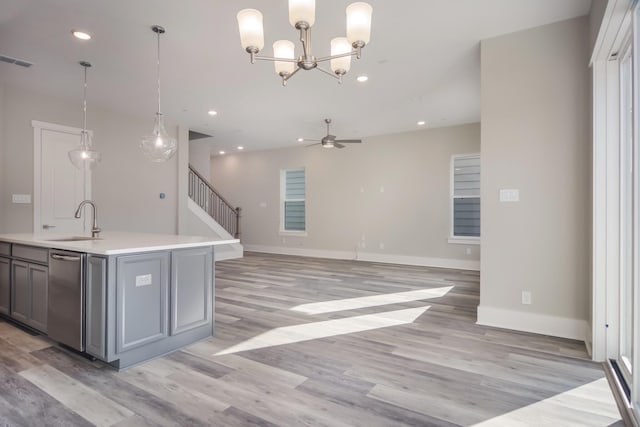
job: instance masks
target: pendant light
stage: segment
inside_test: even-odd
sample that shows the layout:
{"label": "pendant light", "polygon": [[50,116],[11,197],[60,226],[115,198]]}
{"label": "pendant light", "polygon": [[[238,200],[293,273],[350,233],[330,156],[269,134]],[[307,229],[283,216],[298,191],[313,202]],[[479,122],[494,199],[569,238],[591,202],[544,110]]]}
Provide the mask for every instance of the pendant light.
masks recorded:
{"label": "pendant light", "polygon": [[161,112],[160,79],[160,35],[165,33],[165,29],[159,25],[154,25],[151,30],[157,34],[157,76],[158,98],[158,109],[156,115],[154,129],[151,135],[143,137],[140,143],[140,148],[149,159],[154,162],[164,162],[171,158],[177,150],[177,141],[168,134],[164,126],[163,116]]}
{"label": "pendant light", "polygon": [[81,170],[89,170],[94,168],[100,160],[102,155],[97,151],[91,149],[91,136],[87,130],[86,122],[87,122],[86,114],[87,110],[86,94],[87,90],[87,69],[92,66],[89,62],[82,61],[78,63],[84,68],[83,111],[83,127],[80,136],[80,145],[76,148],[68,152],[68,155],[70,160],[74,166]]}

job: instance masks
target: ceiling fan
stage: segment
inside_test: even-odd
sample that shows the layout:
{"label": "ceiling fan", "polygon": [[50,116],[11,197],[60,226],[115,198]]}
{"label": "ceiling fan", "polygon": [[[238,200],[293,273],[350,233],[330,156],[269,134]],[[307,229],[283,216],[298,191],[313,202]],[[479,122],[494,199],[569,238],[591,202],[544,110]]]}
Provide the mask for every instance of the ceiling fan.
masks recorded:
{"label": "ceiling fan", "polygon": [[345,147],[343,144],[348,143],[359,143],[363,142],[359,139],[337,140],[335,135],[330,135],[330,129],[331,119],[328,118],[324,120],[326,124],[327,128],[327,135],[320,140],[306,139],[305,137],[304,141],[319,141],[315,144],[312,144],[307,147],[318,145],[321,145],[325,148],[333,148],[333,147],[341,149]]}

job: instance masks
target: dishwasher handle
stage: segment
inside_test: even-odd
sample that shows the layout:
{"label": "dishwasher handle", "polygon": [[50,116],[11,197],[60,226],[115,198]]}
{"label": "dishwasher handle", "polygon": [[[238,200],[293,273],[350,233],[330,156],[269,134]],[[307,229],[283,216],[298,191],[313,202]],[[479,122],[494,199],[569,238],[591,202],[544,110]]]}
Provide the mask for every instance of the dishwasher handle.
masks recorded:
{"label": "dishwasher handle", "polygon": [[80,256],[71,256],[55,254],[51,254],[51,258],[56,260],[69,261],[78,261],[81,259]]}

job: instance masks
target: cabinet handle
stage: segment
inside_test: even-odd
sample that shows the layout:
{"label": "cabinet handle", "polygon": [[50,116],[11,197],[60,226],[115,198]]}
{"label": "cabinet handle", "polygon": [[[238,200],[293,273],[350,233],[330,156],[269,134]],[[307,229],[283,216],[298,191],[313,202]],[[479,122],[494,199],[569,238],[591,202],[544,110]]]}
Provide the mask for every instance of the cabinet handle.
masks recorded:
{"label": "cabinet handle", "polygon": [[65,261],[76,261],[80,260],[80,257],[76,256],[70,256],[54,254],[51,254],[51,258],[53,259]]}
{"label": "cabinet handle", "polygon": [[44,229],[48,229],[55,228],[57,227],[55,225],[51,225],[46,224],[42,225],[43,230]]}

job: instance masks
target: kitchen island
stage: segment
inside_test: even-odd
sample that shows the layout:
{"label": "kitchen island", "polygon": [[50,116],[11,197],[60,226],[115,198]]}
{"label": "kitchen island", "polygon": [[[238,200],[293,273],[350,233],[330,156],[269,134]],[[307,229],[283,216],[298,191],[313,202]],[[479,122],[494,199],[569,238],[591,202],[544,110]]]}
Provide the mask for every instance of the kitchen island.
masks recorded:
{"label": "kitchen island", "polygon": [[228,240],[191,236],[105,232],[97,239],[80,236],[17,234],[0,234],[0,313],[41,332],[56,341],[108,363],[117,369],[122,369],[175,350],[213,335],[214,259],[214,246],[237,243],[236,239]]}

